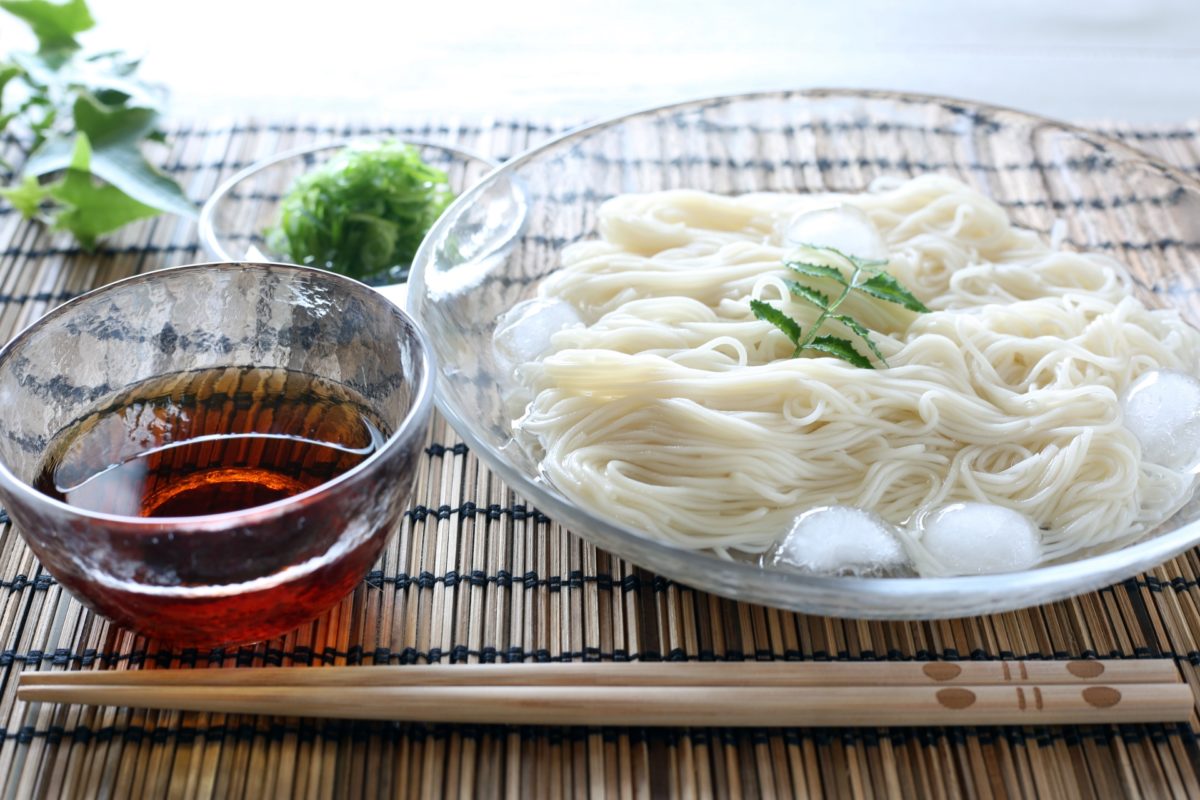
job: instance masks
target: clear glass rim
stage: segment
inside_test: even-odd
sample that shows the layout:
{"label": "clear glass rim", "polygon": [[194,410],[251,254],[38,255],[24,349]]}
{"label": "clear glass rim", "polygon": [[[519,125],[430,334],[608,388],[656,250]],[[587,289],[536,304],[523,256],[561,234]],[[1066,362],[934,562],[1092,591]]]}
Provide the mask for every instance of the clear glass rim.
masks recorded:
{"label": "clear glass rim", "polygon": [[[664,544],[632,528],[608,520],[575,505],[551,487],[533,480],[509,464],[499,451],[473,433],[469,419],[457,410],[438,380],[435,392],[435,405],[473,451],[516,492],[587,540],[595,530],[601,547],[610,541],[626,544],[636,552],[632,561],[667,574],[685,571],[707,575],[709,588],[737,587],[752,600],[772,604],[770,597],[794,595],[799,587],[834,598],[867,595],[877,600],[936,601],[1000,591],[1014,596],[1041,588],[1058,597],[1080,593],[1163,561],[1200,541],[1200,520],[1117,550],[1064,563],[1017,572],[949,577],[875,577],[810,575],[799,572],[765,569],[749,563],[722,559],[701,551],[690,551]],[[433,242],[446,232],[452,220],[497,180],[505,179],[542,154],[634,119],[688,111],[708,106],[762,100],[875,99],[917,105],[942,105],[956,111],[968,110],[1007,115],[1035,126],[1048,126],[1068,132],[1091,144],[1118,152],[1124,160],[1136,161],[1161,173],[1200,196],[1200,181],[1114,138],[1068,123],[1002,106],[938,95],[867,89],[814,88],[713,96],[647,108],[571,129],[508,160],[458,197],[428,232],[413,261],[407,305],[415,318],[418,300],[424,293],[425,271],[432,261]],[[972,615],[970,608],[959,614],[943,609],[921,614],[924,619]],[[879,618],[881,614],[865,607],[862,617]],[[1003,606],[1016,609],[1031,604],[1018,602]],[[1047,602],[1043,592],[1032,603]]]}
{"label": "clear glass rim", "polygon": [[355,145],[394,141],[420,148],[439,149],[466,162],[477,161],[489,168],[486,175],[490,175],[500,164],[496,161],[470,150],[422,139],[397,136],[378,135],[349,137],[325,143],[291,148],[255,162],[235,173],[217,186],[201,208],[197,224],[197,234],[205,251],[216,260],[232,262],[239,260],[237,255],[227,252],[221,244],[215,225],[216,208],[240,183],[275,165],[296,158],[323,151],[343,148]]}
{"label": "clear glass rim", "polygon": [[124,278],[89,291],[60,305],[24,328],[0,349],[0,368],[23,342],[46,324],[73,311],[76,307],[119,288],[139,283],[149,283],[170,275],[196,271],[262,268],[266,270],[313,274],[359,287],[374,300],[387,305],[411,330],[418,348],[422,376],[413,393],[411,404],[397,427],[378,449],[366,459],[345,472],[304,492],[265,504],[235,511],[183,517],[138,517],[97,512],[70,505],[44,494],[17,477],[0,458],[0,488],[22,497],[32,505],[49,506],[66,515],[101,522],[157,530],[167,527],[192,531],[259,523],[285,514],[293,508],[306,505],[316,497],[353,482],[391,454],[432,411],[437,359],[423,330],[407,312],[366,285],[345,276],[315,267],[269,262],[228,261],[224,262],[205,262],[161,269]]}

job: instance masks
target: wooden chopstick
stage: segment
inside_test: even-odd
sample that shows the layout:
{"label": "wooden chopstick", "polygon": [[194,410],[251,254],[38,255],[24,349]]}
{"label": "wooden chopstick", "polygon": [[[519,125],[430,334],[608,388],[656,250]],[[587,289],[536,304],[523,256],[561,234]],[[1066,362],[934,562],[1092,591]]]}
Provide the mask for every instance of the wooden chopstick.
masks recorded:
{"label": "wooden chopstick", "polygon": [[941,687],[783,687],[759,688],[721,687],[510,686],[350,687],[249,686],[159,686],[151,690],[138,686],[43,686],[26,688],[21,699],[161,709],[296,716],[462,723],[670,726],[795,726],[1049,724],[1184,721],[1191,713],[1193,697],[1185,684],[1122,684],[1118,686],[965,686]]}
{"label": "wooden chopstick", "polygon": [[896,686],[957,684],[988,685],[1105,683],[1177,683],[1182,680],[1173,661],[1168,659],[1128,660],[915,662],[632,662],[516,663],[441,665],[261,668],[247,669],[178,669],[75,671],[24,671],[20,676],[22,686],[71,685],[195,686],[199,685],[348,686],[564,685],[625,686]]}
{"label": "wooden chopstick", "polygon": [[[953,664],[962,670],[931,675],[923,668],[937,664],[821,662],[776,662],[693,664],[573,664],[224,669],[22,673],[18,697],[23,700],[233,713],[460,723],[668,726],[800,726],[1046,724],[1182,721],[1190,716],[1195,698],[1170,661],[974,662]],[[1103,671],[1071,669],[1070,664],[1103,665]]]}

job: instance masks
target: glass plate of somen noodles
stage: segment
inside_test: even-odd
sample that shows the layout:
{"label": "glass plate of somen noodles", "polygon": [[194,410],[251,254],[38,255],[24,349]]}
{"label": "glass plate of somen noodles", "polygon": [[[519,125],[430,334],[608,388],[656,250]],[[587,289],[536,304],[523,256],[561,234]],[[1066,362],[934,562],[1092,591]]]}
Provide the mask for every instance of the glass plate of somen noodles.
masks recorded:
{"label": "glass plate of somen noodles", "polygon": [[1107,585],[1164,561],[1200,542],[1200,293],[1200,183],[1116,141],[1069,125],[1002,108],[945,98],[869,91],[817,90],[714,98],[637,113],[577,130],[510,161],[457,200],[429,233],[413,265],[408,304],[430,335],[439,360],[439,407],[477,456],[548,516],[604,549],[679,581],[729,597],[815,613],[874,618],[952,617],[1024,607]]}

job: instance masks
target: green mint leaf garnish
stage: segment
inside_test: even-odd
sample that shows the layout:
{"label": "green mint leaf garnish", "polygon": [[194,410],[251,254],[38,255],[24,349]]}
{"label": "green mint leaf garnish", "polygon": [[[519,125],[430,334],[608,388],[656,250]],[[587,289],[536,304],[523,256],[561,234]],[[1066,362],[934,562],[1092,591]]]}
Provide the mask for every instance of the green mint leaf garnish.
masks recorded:
{"label": "green mint leaf garnish", "polygon": [[841,359],[859,368],[874,369],[869,359],[858,352],[848,340],[827,335],[817,337],[806,347]]}
{"label": "green mint leaf garnish", "polygon": [[875,298],[898,304],[919,314],[930,311],[916,297],[885,271],[887,261],[860,258],[831,248],[807,243],[801,246],[826,260],[843,261],[849,277],[838,267],[811,261],[787,259],[783,263],[789,269],[804,276],[833,280],[842,287],[835,299],[810,286],[791,280],[785,282],[791,293],[819,309],[820,313],[804,335],[800,324],[782,311],[759,300],[751,300],[751,307],[756,317],[772,324],[785,333],[794,346],[793,358],[807,350],[814,350],[840,359],[860,368],[874,368],[869,359],[857,350],[851,341],[831,335],[818,335],[825,322],[831,318],[839,322],[860,338],[875,357],[886,366],[887,362],[867,327],[848,315],[835,313],[849,295],[856,290]]}
{"label": "green mint leaf garnish", "polygon": [[857,287],[863,292],[879,299],[898,304],[912,311],[920,313],[928,313],[929,309],[907,290],[892,276],[884,272],[878,272]]}
{"label": "green mint leaf garnish", "polygon": [[848,254],[836,248],[822,245],[807,243],[802,243],[798,247],[821,254],[827,258],[831,255],[844,261],[861,271],[874,272],[884,269],[889,262],[885,259],[865,259],[852,254]]}
{"label": "green mint leaf garnish", "polygon": [[830,300],[828,296],[817,290],[795,281],[787,280],[785,283],[791,293],[807,301],[819,309],[824,310],[829,308]]}
{"label": "green mint leaf garnish", "polygon": [[868,329],[856,320],[847,315],[837,314],[832,317],[840,322],[860,337],[877,359],[886,366],[887,362],[877,345],[871,337]]}
{"label": "green mint leaf garnish", "polygon": [[802,335],[801,327],[796,321],[779,310],[765,302],[753,298],[750,302],[751,308],[756,317],[773,325],[784,333],[793,345],[797,345]]}
{"label": "green mint leaf garnish", "polygon": [[841,271],[834,267],[801,261],[785,260],[785,266],[798,273],[809,277],[828,278],[842,285],[846,285],[846,280]]}

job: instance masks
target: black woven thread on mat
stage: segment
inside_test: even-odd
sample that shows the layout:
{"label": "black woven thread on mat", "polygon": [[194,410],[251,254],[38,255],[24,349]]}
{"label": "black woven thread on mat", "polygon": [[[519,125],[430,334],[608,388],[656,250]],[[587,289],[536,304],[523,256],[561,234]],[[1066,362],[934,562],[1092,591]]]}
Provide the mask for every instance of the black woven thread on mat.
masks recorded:
{"label": "black woven thread on mat", "polygon": [[[1082,249],[1115,250],[1119,249],[1143,252],[1157,250],[1183,249],[1188,251],[1200,250],[1200,242],[1187,241],[1169,237],[1149,241],[1117,240],[1112,239],[1082,242],[1071,239],[1062,239],[1063,244]],[[539,247],[558,250],[588,238],[581,234],[567,237],[536,235],[525,236],[526,243]],[[539,275],[514,277],[508,276],[494,276],[490,282],[504,286],[514,285],[518,286],[527,285],[534,280],[545,276],[548,272]],[[243,239],[255,240],[255,235],[246,235],[240,236],[235,234],[225,237],[232,240]]]}
{"label": "black woven thread on mat", "polygon": [[443,457],[447,455],[459,456],[467,454],[469,451],[468,446],[464,443],[457,443],[448,447],[444,444],[434,443],[425,448],[425,452],[432,457]]}
{"label": "black woven thread on mat", "polygon": [[[596,584],[599,590],[608,591],[619,589],[623,592],[635,592],[647,587],[656,594],[674,586],[687,590],[692,588],[660,576],[644,579],[637,573],[616,578],[610,573],[585,574],[577,569],[564,575],[541,576],[535,571],[527,571],[518,575],[506,570],[499,570],[493,575],[477,569],[465,572],[452,570],[440,576],[423,570],[415,575],[404,572],[388,576],[381,570],[372,570],[362,580],[369,588],[378,589],[393,587],[399,591],[415,587],[426,590],[439,584],[451,588],[463,585],[477,587],[492,585],[507,589],[518,587],[529,589],[545,587],[553,593],[568,589],[580,589],[589,584]],[[1180,576],[1161,578],[1145,574],[1142,578],[1130,579],[1134,587],[1147,589],[1156,593],[1167,591],[1184,592],[1200,586],[1200,580]],[[49,573],[41,573],[32,577],[19,573],[9,580],[0,579],[0,590],[19,592],[28,589],[43,591],[58,583]],[[1113,587],[1106,587],[1096,591],[1111,591]]]}
{"label": "black woven thread on mat", "polygon": [[[1148,252],[1158,250],[1171,250],[1200,251],[1200,242],[1188,241],[1175,238],[1167,237],[1149,241],[1117,240],[1113,239],[1082,242],[1071,239],[1063,239],[1061,243],[1080,249],[1103,250],[1125,250],[1137,252]],[[525,237],[525,243],[535,246],[558,251],[589,237],[582,234],[567,237],[561,236],[530,235]],[[488,283],[501,286],[524,286],[533,283],[552,272],[554,268],[549,268],[546,272],[534,275],[513,277],[506,275],[489,276]],[[231,234],[225,238],[234,241],[242,240],[254,243],[262,243],[261,234]],[[20,251],[14,250],[10,254],[0,251],[0,255],[16,255]]]}
{"label": "black woven thread on mat", "polygon": [[171,136],[203,139],[218,136],[256,135],[264,133],[291,135],[299,134],[341,136],[360,136],[389,135],[410,136],[426,138],[454,136],[458,138],[475,138],[487,132],[501,130],[548,135],[563,131],[561,126],[513,120],[497,120],[488,125],[461,125],[427,124],[415,126],[375,125],[332,125],[289,123],[239,124],[198,129],[188,126],[170,132]]}
{"label": "black woven thread on mat", "polygon": [[[477,569],[462,573],[452,570],[442,575],[435,575],[427,571],[420,571],[416,576],[401,572],[391,577],[378,570],[373,570],[364,577],[364,583],[369,587],[379,589],[390,586],[403,590],[411,587],[428,588],[441,584],[451,588],[461,585],[476,586],[496,585],[502,588],[522,587],[527,589],[545,587],[554,593],[564,588],[575,589],[594,582],[601,591],[619,588],[624,592],[639,591],[647,584],[655,593],[677,585],[685,589],[691,588],[659,576],[645,582],[639,574],[630,574],[616,580],[610,573],[586,574],[574,570],[565,575],[553,575],[541,578],[535,570],[518,575],[502,569],[491,575]],[[1200,587],[1200,579],[1177,577],[1161,578],[1149,574],[1131,580],[1133,586],[1160,593],[1170,590],[1181,593]],[[21,591],[30,588],[36,591],[46,590],[58,582],[46,572],[32,577],[19,573],[9,580],[0,579],[0,590]],[[0,525],[7,521],[6,515],[0,509]],[[1112,587],[1106,587],[1096,591],[1111,591]]]}
{"label": "black woven thread on mat", "polygon": [[[171,132],[173,136],[201,139],[218,136],[257,135],[263,133],[293,135],[297,134],[350,136],[357,135],[403,135],[407,136],[473,138],[492,131],[505,130],[517,133],[552,135],[566,130],[565,126],[514,120],[494,120],[490,124],[462,125],[428,124],[413,126],[377,125],[332,125],[289,123],[240,124],[201,128],[185,126]],[[801,132],[814,132],[828,135],[861,132],[887,133],[898,132],[921,133],[960,139],[964,133],[961,128],[950,126],[930,126],[861,118],[846,122],[805,122],[774,126],[751,124],[724,125],[714,122],[705,122],[706,131],[716,133],[750,133],[756,135],[778,135],[791,136]],[[1160,130],[1136,130],[1096,129],[1100,135],[1119,140],[1148,141],[1172,140],[1185,141],[1197,139],[1200,133],[1194,130],[1177,128]],[[990,120],[981,120],[981,128],[998,129],[998,123]],[[663,119],[662,124],[679,125],[677,120]]]}
{"label": "black woven thread on mat", "polygon": [[631,574],[615,580],[611,574],[605,573],[590,575],[578,570],[570,571],[566,576],[556,575],[542,577],[535,571],[527,571],[518,575],[506,570],[499,570],[493,575],[480,570],[474,570],[462,573],[452,570],[442,575],[436,575],[428,571],[421,571],[416,576],[402,573],[388,577],[380,570],[374,570],[366,575],[365,582],[369,587],[381,589],[389,585],[401,590],[414,586],[425,589],[439,584],[452,588],[462,585],[480,587],[493,584],[502,588],[522,587],[528,589],[546,587],[552,592],[558,592],[565,588],[578,589],[587,584],[596,584],[599,589],[609,591],[619,587],[623,592],[640,591],[645,584],[657,592],[676,584],[668,579],[657,576],[644,582],[639,574]]}
{"label": "black woven thread on mat", "polygon": [[374,664],[418,665],[423,664],[494,663],[639,662],[718,662],[733,663],[775,661],[839,662],[854,663],[958,661],[1054,661],[1076,659],[1170,660],[1200,667],[1200,650],[1183,653],[1155,652],[1140,646],[1130,653],[1115,650],[1102,654],[1088,648],[1079,652],[1057,651],[1047,654],[1036,652],[1017,654],[1007,650],[992,654],[980,648],[965,654],[954,648],[944,648],[939,652],[922,649],[911,655],[894,649],[882,654],[869,649],[853,656],[845,651],[835,653],[819,650],[809,653],[789,649],[778,655],[768,650],[747,653],[732,649],[720,654],[704,649],[691,654],[678,647],[665,653],[653,650],[630,653],[624,650],[603,651],[596,647],[556,653],[544,648],[529,650],[516,646],[471,648],[462,644],[447,648],[434,648],[424,651],[409,646],[398,651],[386,647],[366,648],[357,644],[344,651],[331,647],[315,650],[301,645],[290,650],[273,647],[228,649],[215,648],[205,652],[195,649],[117,652],[103,652],[88,648],[78,654],[62,647],[53,651],[32,650],[23,654],[11,649],[0,652],[0,666],[81,668],[154,665],[159,668],[194,668],[200,665],[221,666],[232,663],[240,667],[280,667],[287,661],[297,665]]}
{"label": "black woven thread on mat", "polygon": [[[903,156],[895,158],[884,156],[834,157],[763,159],[695,155],[666,157],[627,157],[590,150],[580,147],[564,153],[561,158],[594,163],[601,166],[634,169],[688,168],[701,167],[739,171],[750,170],[771,174],[781,169],[793,171],[813,167],[822,172],[848,170],[853,168],[912,173],[930,173],[950,170],[976,172],[992,175],[1027,172],[1039,175],[1054,174],[1064,168],[1083,173],[1103,173],[1120,167],[1120,160],[1114,157],[1090,156],[1066,159],[1061,165],[1037,160],[993,164],[974,161],[926,161]],[[1176,165],[1182,171],[1196,171],[1200,165]]]}
{"label": "black woven thread on mat", "polygon": [[[895,732],[861,731],[806,731],[797,735],[787,731],[678,731],[599,729],[607,741],[626,735],[633,741],[651,741],[671,744],[688,740],[698,743],[732,743],[749,739],[757,743],[782,739],[790,745],[810,740],[825,745],[839,742],[874,747],[885,740],[897,744],[913,742],[926,746],[935,746],[944,741],[960,744],[966,741],[986,743],[1005,740],[1013,744],[1047,746],[1062,743],[1072,746],[1087,741],[1103,744],[1124,740],[1128,743],[1144,741],[1165,742],[1181,735],[1189,742],[1195,742],[1195,736],[1185,729],[1180,731],[1157,726],[1126,726],[1120,729],[1012,730],[991,729],[950,731],[899,729]],[[265,733],[255,730],[256,726],[231,723],[229,725],[168,731],[147,727],[50,728],[43,730],[27,727],[11,732],[0,729],[0,737],[18,738],[28,732],[30,738],[52,737],[56,731],[66,738],[80,736],[82,740],[165,741],[173,738],[190,740],[196,736],[223,739],[249,740],[294,734],[303,738],[342,739],[348,737],[354,741],[363,741],[372,736],[381,736],[395,740],[437,738],[460,735],[466,738],[509,735],[514,729],[501,726],[423,726],[319,723],[289,727],[271,725]],[[477,575],[449,573],[440,577],[419,573],[412,577],[402,574],[389,579],[380,574],[380,588],[389,585],[405,588],[431,586],[429,582],[476,585]],[[577,741],[597,731],[585,729],[522,729],[521,737],[545,738],[551,741]],[[387,652],[389,661],[410,658],[447,660],[471,651],[457,647],[444,650]],[[654,652],[626,654],[585,652],[564,654],[570,657],[608,656],[642,660],[659,660],[663,656]],[[1180,590],[1172,581],[1159,581],[1157,587],[1148,580],[1133,582],[1136,587],[1161,592],[1168,586]],[[963,657],[952,649],[940,655],[945,658],[976,657],[975,652]],[[1200,663],[1200,654],[1193,653],[1179,656],[1194,664]],[[551,587],[550,578],[534,577],[535,586]],[[241,652],[222,655],[221,659],[237,658],[239,663],[247,663]],[[692,656],[671,652],[665,658],[701,658],[704,654]],[[535,650],[531,657],[552,658],[546,650]],[[514,579],[514,585],[524,585],[527,574]],[[574,586],[569,580],[557,582],[558,588]],[[483,578],[490,583],[493,577],[498,583],[503,573]],[[428,452],[430,456],[446,457],[447,453]],[[250,658],[248,663],[259,663],[266,659]],[[322,652],[318,661],[325,662],[327,654]],[[478,652],[486,656],[488,647]],[[987,653],[978,657],[995,658]],[[1030,658],[1043,658],[1037,653]]]}
{"label": "black woven thread on mat", "polygon": [[735,745],[742,740],[765,745],[776,739],[794,747],[810,741],[821,747],[836,743],[874,748],[885,742],[897,746],[913,743],[928,747],[973,741],[985,746],[1004,741],[1012,745],[1048,747],[1060,743],[1073,747],[1088,743],[1105,746],[1119,741],[1127,745],[1148,741],[1161,745],[1175,739],[1194,746],[1200,738],[1185,725],[1178,723],[1026,728],[1010,726],[937,728],[900,727],[875,729],[811,728],[722,728],[559,727],[512,725],[459,725],[331,720],[303,721],[297,724],[271,723],[267,725],[232,722],[220,725],[172,727],[133,725],[91,727],[87,725],[34,727],[25,725],[15,730],[0,729],[0,743],[11,740],[24,745],[43,738],[53,745],[65,742],[76,744],[116,742],[164,744],[173,740],[185,745],[201,739],[212,743],[224,740],[280,742],[291,737],[301,742],[382,739],[388,742],[442,740],[455,735],[473,741],[517,735],[523,740],[547,741],[551,744],[581,742],[597,735],[610,743],[627,736],[631,744],[652,742],[675,746],[686,740],[697,745]]}
{"label": "black woven thread on mat", "polygon": [[437,520],[446,520],[455,515],[460,515],[466,518],[473,518],[478,515],[494,521],[509,516],[515,521],[531,519],[540,524],[548,524],[551,519],[539,510],[519,503],[511,506],[503,506],[496,504],[481,505],[471,501],[466,501],[458,506],[445,505],[432,507],[420,504],[405,511],[404,515],[417,522],[423,522],[430,518]]}
{"label": "black woven thread on mat", "polygon": [[65,291],[58,292],[39,292],[24,294],[10,294],[0,293],[0,304],[21,304],[33,302],[46,302],[61,303],[75,298],[85,292]]}
{"label": "black woven thread on mat", "polygon": [[36,260],[50,257],[83,256],[98,258],[106,258],[127,255],[173,255],[181,253],[197,254],[200,250],[199,244],[151,244],[149,245],[117,245],[99,246],[96,251],[90,253],[76,246],[51,246],[40,248],[26,248],[18,246],[11,246],[0,250],[0,257],[11,258],[22,257],[28,260]]}
{"label": "black woven thread on mat", "polygon": [[[610,573],[585,574],[576,569],[564,575],[541,576],[535,570],[518,574],[502,569],[493,574],[478,570],[462,572],[453,569],[439,576],[425,570],[414,575],[404,572],[388,576],[381,570],[372,570],[362,580],[368,588],[381,590],[388,586],[402,591],[412,588],[429,589],[440,584],[450,589],[460,586],[482,587],[493,584],[504,589],[518,587],[526,589],[545,588],[554,593],[567,589],[580,589],[594,583],[600,591],[620,590],[625,593],[641,591],[644,587],[658,594],[674,586],[686,591],[692,588],[661,576],[652,576],[646,579],[635,573],[616,578]],[[28,589],[43,591],[58,583],[49,573],[41,573],[32,577],[19,573],[9,580],[0,579],[0,590],[19,592]],[[1197,585],[1197,581],[1178,577],[1165,581],[1149,577],[1145,580],[1135,580],[1134,585],[1161,593],[1168,586],[1177,591],[1184,591]],[[1111,586],[1097,591],[1111,591]]]}
{"label": "black woven thread on mat", "polygon": [[[453,569],[442,575],[436,575],[428,571],[422,571],[413,576],[405,572],[390,576],[379,570],[372,570],[362,580],[369,588],[380,589],[390,586],[403,591],[414,586],[423,590],[441,585],[451,588],[461,585],[474,586],[496,585],[502,588],[520,587],[527,589],[546,587],[553,593],[566,589],[578,589],[588,584],[596,584],[600,590],[610,591],[617,587],[624,592],[639,591],[645,586],[657,593],[677,584],[668,579],[657,576],[644,580],[637,574],[630,574],[618,579],[607,573],[585,574],[578,570],[571,571],[566,575],[540,576],[535,570],[517,574],[502,569],[491,575],[479,569],[461,573]],[[46,590],[58,582],[46,572],[32,578],[20,573],[9,580],[0,580],[0,588],[15,592],[31,588],[36,591]]]}
{"label": "black woven thread on mat", "polygon": [[[1180,188],[1167,194],[1154,196],[1126,195],[1096,196],[1066,200],[1027,199],[1004,200],[992,198],[992,202],[1004,208],[1019,209],[1034,208],[1058,211],[1087,209],[1100,211],[1117,209],[1127,206],[1171,207],[1177,205],[1187,197],[1186,189]],[[571,191],[555,194],[534,192],[527,195],[530,201],[550,205],[577,205],[581,203],[597,205],[616,196],[616,192],[603,192],[589,188],[581,191]],[[231,192],[229,196],[231,200],[258,202],[278,202],[284,195],[279,192],[252,191],[244,193]],[[227,238],[247,239],[257,242],[265,241],[260,234],[231,234]]]}
{"label": "black woven thread on mat", "polygon": [[[640,591],[645,587],[656,593],[662,592],[675,585],[686,591],[692,588],[657,575],[645,580],[639,574],[629,574],[618,579],[609,573],[585,574],[579,571],[572,571],[565,575],[540,576],[536,571],[527,571],[518,575],[503,569],[491,574],[478,570],[463,572],[452,570],[440,576],[424,570],[414,575],[404,572],[390,576],[377,569],[364,576],[363,582],[369,588],[381,590],[389,586],[402,591],[415,587],[428,590],[439,584],[451,588],[463,585],[477,587],[492,585],[507,589],[515,587],[530,589],[545,587],[553,594],[566,589],[580,589],[589,584],[596,584],[600,591],[620,590],[625,593]],[[1170,590],[1180,593],[1200,587],[1200,580],[1177,576],[1163,579],[1148,574],[1140,578],[1131,580],[1134,587],[1160,593]],[[45,591],[58,583],[49,573],[41,573],[32,577],[19,573],[10,579],[0,579],[0,589],[18,593],[26,590]],[[1096,591],[1112,591],[1113,587],[1106,587]],[[1000,653],[999,658],[1010,657]]]}

